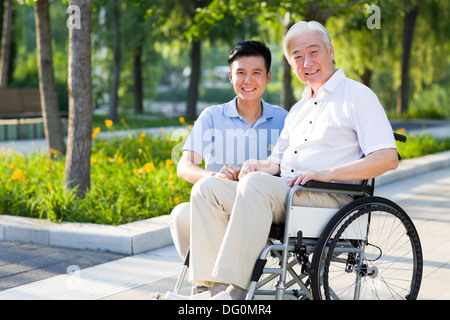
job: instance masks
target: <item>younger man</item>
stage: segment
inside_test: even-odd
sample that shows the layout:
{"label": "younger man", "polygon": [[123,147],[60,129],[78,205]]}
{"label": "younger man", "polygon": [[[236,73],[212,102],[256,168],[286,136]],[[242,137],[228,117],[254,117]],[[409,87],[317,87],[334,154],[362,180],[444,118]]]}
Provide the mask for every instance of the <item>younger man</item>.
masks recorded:
{"label": "younger man", "polygon": [[[183,153],[177,168],[179,177],[194,184],[202,178],[214,176],[227,180],[237,181],[241,166],[247,159],[267,159],[282,130],[287,111],[279,107],[268,104],[262,98],[266,85],[271,81],[271,52],[261,41],[243,41],[235,45],[229,52],[228,61],[230,67],[229,78],[237,97],[227,103],[206,108],[199,116],[183,149]],[[180,203],[171,213],[170,227],[175,246],[183,261],[190,247],[190,203]],[[199,165],[205,160],[205,169]]]}

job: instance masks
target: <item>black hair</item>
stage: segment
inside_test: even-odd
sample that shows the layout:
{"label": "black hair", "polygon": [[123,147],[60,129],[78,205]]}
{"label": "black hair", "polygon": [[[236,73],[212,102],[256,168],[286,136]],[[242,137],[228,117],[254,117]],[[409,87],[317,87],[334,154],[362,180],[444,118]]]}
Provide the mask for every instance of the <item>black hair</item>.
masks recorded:
{"label": "black hair", "polygon": [[259,41],[255,41],[243,41],[238,43],[230,49],[228,56],[228,63],[230,64],[239,57],[246,56],[260,56],[264,58],[265,62],[265,66],[268,74],[271,67],[271,53],[270,49],[266,46],[264,42]]}

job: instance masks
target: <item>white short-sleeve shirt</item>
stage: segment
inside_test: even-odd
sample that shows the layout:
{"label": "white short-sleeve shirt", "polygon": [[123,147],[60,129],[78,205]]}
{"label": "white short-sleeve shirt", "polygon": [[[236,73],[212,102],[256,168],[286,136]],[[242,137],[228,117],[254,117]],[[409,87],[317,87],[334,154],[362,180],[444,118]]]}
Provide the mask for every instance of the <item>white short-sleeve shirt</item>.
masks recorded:
{"label": "white short-sleeve shirt", "polygon": [[293,106],[286,119],[285,126],[273,151],[269,158],[272,162],[280,164],[281,177],[291,178],[307,170],[322,170],[355,161],[375,151],[387,148],[396,148],[393,132],[384,110],[374,92],[363,84],[347,78],[342,70],[338,69],[319,90],[316,98],[311,97],[312,88],[308,87],[303,92],[302,99]]}

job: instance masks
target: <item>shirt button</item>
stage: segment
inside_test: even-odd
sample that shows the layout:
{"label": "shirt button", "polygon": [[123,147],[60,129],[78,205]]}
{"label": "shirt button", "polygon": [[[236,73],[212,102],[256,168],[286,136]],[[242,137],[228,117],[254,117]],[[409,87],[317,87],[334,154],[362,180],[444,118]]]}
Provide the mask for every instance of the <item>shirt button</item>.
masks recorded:
{"label": "shirt button", "polygon": [[292,168],[291,170],[292,174],[294,171]]}
{"label": "shirt button", "polygon": [[298,153],[295,149],[294,153],[297,154]]}
{"label": "shirt button", "polygon": [[307,141],[307,139],[304,140]]}
{"label": "shirt button", "polygon": [[313,103],[316,105],[319,103],[317,101]]}
{"label": "shirt button", "polygon": [[308,122],[311,124],[312,124],[312,121]]}

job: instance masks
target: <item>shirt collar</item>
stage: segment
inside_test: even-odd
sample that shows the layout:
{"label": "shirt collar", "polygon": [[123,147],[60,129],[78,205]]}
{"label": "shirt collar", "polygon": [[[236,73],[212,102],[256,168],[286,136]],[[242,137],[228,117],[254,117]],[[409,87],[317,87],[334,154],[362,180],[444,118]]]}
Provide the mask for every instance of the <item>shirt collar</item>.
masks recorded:
{"label": "shirt collar", "polygon": [[[224,107],[224,114],[229,117],[231,118],[236,117],[240,117],[237,110],[237,97],[235,97],[232,101],[228,102]],[[263,113],[261,117],[262,118],[268,119],[273,118],[274,114],[273,113],[273,109],[269,107],[267,103],[262,99],[261,100],[263,108]]]}
{"label": "shirt collar", "polygon": [[[326,91],[333,93],[339,84],[345,77],[345,75],[343,71],[339,67],[334,73],[319,89],[318,96],[321,96],[322,93]],[[308,85],[303,92],[302,94],[302,98],[309,99],[312,95],[312,88]]]}

